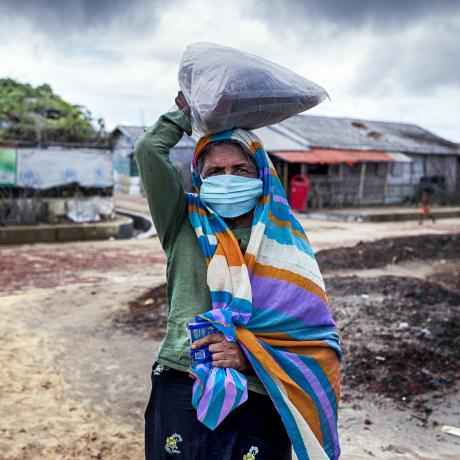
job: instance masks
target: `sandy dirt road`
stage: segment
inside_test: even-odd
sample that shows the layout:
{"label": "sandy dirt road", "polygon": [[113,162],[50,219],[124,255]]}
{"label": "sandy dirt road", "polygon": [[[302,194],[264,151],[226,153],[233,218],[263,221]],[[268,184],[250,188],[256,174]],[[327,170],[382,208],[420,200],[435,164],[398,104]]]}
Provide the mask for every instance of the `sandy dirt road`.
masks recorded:
{"label": "sandy dirt road", "polygon": [[[0,458],[5,460],[22,459],[143,459],[143,413],[150,389],[149,374],[157,341],[143,330],[131,331],[118,327],[112,319],[119,313],[127,311],[129,302],[146,291],[164,282],[165,260],[157,239],[145,241],[115,241],[53,245],[34,245],[0,248],[0,363]],[[351,398],[341,404],[340,425],[344,459],[410,459],[427,460],[460,458],[460,446],[457,438],[442,434],[432,421],[460,426],[460,402],[456,393],[450,393],[434,404],[429,424],[420,420],[417,413],[398,408],[387,398],[355,394],[352,388],[344,388]],[[417,226],[384,228],[375,224],[362,230],[325,227],[330,229],[330,239],[325,238],[326,231],[322,222],[322,228],[310,229],[310,238],[316,248],[342,244],[350,246],[355,241],[394,235],[398,230],[415,234]],[[454,233],[460,230],[460,220],[444,220],[435,228],[423,227],[422,232]],[[401,263],[399,269],[406,273],[415,268]],[[387,268],[383,267],[373,276],[381,276]],[[425,267],[423,273],[430,276],[430,268]]]}

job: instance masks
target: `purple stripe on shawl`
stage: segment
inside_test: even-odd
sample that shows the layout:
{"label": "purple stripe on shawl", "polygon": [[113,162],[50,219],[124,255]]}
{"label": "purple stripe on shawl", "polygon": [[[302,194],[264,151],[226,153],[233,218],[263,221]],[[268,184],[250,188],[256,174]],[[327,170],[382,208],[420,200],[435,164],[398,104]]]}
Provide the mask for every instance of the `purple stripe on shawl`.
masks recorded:
{"label": "purple stripe on shawl", "polygon": [[269,176],[271,172],[269,167],[264,167],[261,172],[262,175]]}
{"label": "purple stripe on shawl", "polygon": [[[212,302],[212,304],[213,310],[229,309],[228,308],[228,304],[225,302]],[[215,311],[213,311],[213,313],[216,321],[223,322],[225,321],[225,319],[221,312]]]}
{"label": "purple stripe on shawl", "polygon": [[285,281],[282,281],[277,279],[253,275],[251,279],[253,302],[253,309],[261,311],[272,310],[287,316],[298,320],[309,326],[318,326],[335,325],[332,319],[331,313],[323,300],[314,294],[302,288]]}
{"label": "purple stripe on shawl", "polygon": [[218,426],[222,421],[229,413],[234,405],[237,393],[235,383],[231,372],[227,371],[225,378],[225,395],[223,403],[217,424]]}
{"label": "purple stripe on shawl", "polygon": [[284,204],[288,206],[289,206],[288,200],[285,198],[279,195],[272,195],[274,201]]}
{"label": "purple stripe on shawl", "polygon": [[216,374],[216,370],[214,367],[210,372],[207,381],[206,381],[204,390],[197,407],[197,415],[199,421],[203,420],[205,416],[211,400],[214,389],[214,386]]}
{"label": "purple stripe on shawl", "polygon": [[324,411],[325,412],[329,427],[334,443],[334,451],[337,459],[339,457],[340,451],[338,435],[336,427],[336,419],[334,411],[328,398],[323,389],[321,384],[315,375],[296,354],[286,352],[289,356],[290,361],[294,363],[303,374],[319,400]]}

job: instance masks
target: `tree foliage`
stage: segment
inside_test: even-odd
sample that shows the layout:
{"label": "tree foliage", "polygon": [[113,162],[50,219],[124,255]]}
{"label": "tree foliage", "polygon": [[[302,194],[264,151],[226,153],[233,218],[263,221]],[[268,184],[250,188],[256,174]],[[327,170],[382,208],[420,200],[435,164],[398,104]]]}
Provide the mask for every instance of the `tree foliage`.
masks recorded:
{"label": "tree foliage", "polygon": [[97,120],[98,130],[93,127],[91,113],[82,106],[70,104],[54,93],[49,85],[45,84],[35,87],[29,84],[19,83],[12,79],[0,79],[0,140],[11,140],[29,143],[54,143],[52,142],[91,144],[104,144],[108,141],[104,131],[104,123],[102,119]]}

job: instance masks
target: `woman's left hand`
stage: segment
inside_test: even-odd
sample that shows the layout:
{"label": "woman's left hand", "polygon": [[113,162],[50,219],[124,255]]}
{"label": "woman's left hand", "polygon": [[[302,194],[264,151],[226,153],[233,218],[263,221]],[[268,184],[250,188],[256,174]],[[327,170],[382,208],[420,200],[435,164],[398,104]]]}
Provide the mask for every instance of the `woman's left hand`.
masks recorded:
{"label": "woman's left hand", "polygon": [[217,332],[206,336],[204,338],[197,341],[192,345],[192,349],[200,349],[208,346],[213,358],[212,363],[214,367],[228,368],[232,368],[238,371],[246,371],[249,367],[246,358],[240,346],[235,342],[229,342],[221,332]]}

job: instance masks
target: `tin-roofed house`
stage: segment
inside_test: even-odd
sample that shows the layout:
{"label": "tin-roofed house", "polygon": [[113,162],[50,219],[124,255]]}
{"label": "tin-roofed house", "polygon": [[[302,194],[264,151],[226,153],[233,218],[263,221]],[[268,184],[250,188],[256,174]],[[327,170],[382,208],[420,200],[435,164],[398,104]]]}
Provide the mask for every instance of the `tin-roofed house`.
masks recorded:
{"label": "tin-roofed house", "polygon": [[[298,173],[308,175],[310,182],[310,206],[317,208],[362,205],[395,204],[417,200],[421,187],[429,187],[435,192],[439,201],[447,203],[457,201],[460,195],[460,146],[439,137],[416,125],[307,115],[297,115],[279,124],[258,129],[253,131],[260,137],[276,168],[284,187],[288,191],[291,178]],[[134,141],[143,133],[143,128],[120,126],[113,131],[114,165],[117,187],[126,193],[139,193],[141,187],[133,156]],[[171,151],[171,160],[179,171],[186,191],[191,190],[190,163],[197,139],[193,136],[184,135],[181,140]]]}
{"label": "tin-roofed house", "polygon": [[[142,194],[142,188],[136,163],[134,159],[133,152],[134,143],[137,139],[144,131],[144,127],[118,125],[112,133],[113,164],[116,190],[122,193],[133,194]],[[184,135],[180,141],[170,152],[170,160],[179,172],[185,191],[191,191],[191,185],[190,164],[197,139],[192,136]]]}
{"label": "tin-roofed house", "polygon": [[[292,176],[299,173],[307,175],[311,183],[310,202],[312,207],[400,203],[415,199],[420,187],[430,187],[442,202],[452,202],[458,200],[460,193],[460,146],[439,137],[417,125],[317,116],[297,115],[279,124],[256,131],[263,140],[270,139],[266,146],[287,190]],[[284,136],[286,148],[280,148]],[[275,144],[269,136],[278,138]]]}

